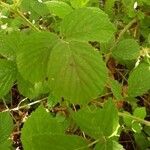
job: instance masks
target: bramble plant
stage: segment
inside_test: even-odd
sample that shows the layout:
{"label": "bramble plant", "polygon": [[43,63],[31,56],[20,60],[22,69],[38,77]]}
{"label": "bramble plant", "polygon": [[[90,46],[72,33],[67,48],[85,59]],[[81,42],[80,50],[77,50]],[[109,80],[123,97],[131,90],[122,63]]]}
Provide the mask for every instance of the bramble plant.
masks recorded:
{"label": "bramble plant", "polygon": [[56,0],[0,0],[0,112],[0,150],[10,150],[14,149],[21,150],[119,150],[145,150],[150,148],[150,42],[150,0]]}

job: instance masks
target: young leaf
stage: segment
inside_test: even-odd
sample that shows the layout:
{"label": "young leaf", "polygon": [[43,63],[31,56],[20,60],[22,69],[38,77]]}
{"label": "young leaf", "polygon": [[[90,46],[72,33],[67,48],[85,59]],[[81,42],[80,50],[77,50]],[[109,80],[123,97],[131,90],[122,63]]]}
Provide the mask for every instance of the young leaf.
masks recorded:
{"label": "young leaf", "polygon": [[81,103],[79,104],[88,103],[92,98],[96,98],[102,91],[106,82],[107,78],[107,72],[106,67],[102,59],[100,54],[96,51],[89,45],[85,43],[72,41],[69,43],[63,41],[59,43],[53,48],[53,49],[51,53],[49,61],[48,70],[49,85],[51,90],[52,90],[53,94],[59,98],[63,97],[73,103]]}
{"label": "young leaf", "polygon": [[0,96],[1,98],[7,94],[11,88],[13,84],[16,79],[16,73],[17,75],[16,66],[14,63],[14,62],[8,60],[2,59],[0,59]]}
{"label": "young leaf", "polygon": [[51,0],[53,1],[47,1],[43,4],[47,4],[46,5],[48,8],[51,14],[53,14],[61,18],[63,18],[68,14],[72,12],[73,10],[67,3],[59,1]]}
{"label": "young leaf", "polygon": [[150,88],[150,65],[144,62],[143,62],[132,71],[129,77],[128,82],[129,87],[128,88],[128,94],[130,97],[134,97],[139,96],[143,94],[149,90]]}
{"label": "young leaf", "polygon": [[87,134],[96,139],[104,136],[108,137],[114,134],[118,128],[118,115],[117,110],[114,105],[112,101],[110,100],[105,104],[103,109],[98,109],[98,108],[93,110],[89,108],[82,109],[77,112],[74,115],[73,113],[73,118],[74,120],[81,129]]}
{"label": "young leaf", "polygon": [[118,61],[121,63],[125,64],[129,62],[128,61],[136,60],[139,55],[140,51],[140,47],[137,42],[133,39],[125,39],[120,42],[118,44],[114,49],[112,52],[113,57]]}
{"label": "young leaf", "polygon": [[62,134],[66,131],[65,130],[64,126],[60,123],[54,118],[49,114],[46,111],[41,105],[36,111],[31,114],[31,115],[25,123],[22,129],[22,133],[21,138],[23,145],[23,146],[25,150],[29,150],[32,148],[30,148],[33,143],[32,143],[35,136],[38,136],[46,134],[52,135],[55,134]]}
{"label": "young leaf", "polygon": [[96,145],[94,150],[124,150],[123,146],[121,145],[117,142],[110,139],[106,140],[103,140],[103,143],[102,141]]}
{"label": "young leaf", "polygon": [[32,33],[26,37],[22,43],[21,48],[20,46],[20,51],[18,51],[17,56],[17,63],[18,69],[20,73],[25,80],[29,80],[32,83],[42,81],[46,78],[47,68],[47,63],[49,59],[50,51],[51,53],[52,48],[56,42],[57,41],[57,37],[53,34],[48,32],[34,32],[36,33]]}
{"label": "young leaf", "polygon": [[83,8],[75,10],[64,18],[61,25],[61,33],[64,38],[71,40],[86,41],[86,42],[89,41],[107,42],[108,41],[112,38],[115,31],[115,27],[114,26],[109,20],[108,16],[101,10],[97,8]]}
{"label": "young leaf", "polygon": [[7,112],[3,113],[0,113],[0,149],[2,150],[6,149],[4,150],[9,150],[11,146],[11,142],[10,142],[9,138],[12,132],[13,128],[13,121],[9,113]]}

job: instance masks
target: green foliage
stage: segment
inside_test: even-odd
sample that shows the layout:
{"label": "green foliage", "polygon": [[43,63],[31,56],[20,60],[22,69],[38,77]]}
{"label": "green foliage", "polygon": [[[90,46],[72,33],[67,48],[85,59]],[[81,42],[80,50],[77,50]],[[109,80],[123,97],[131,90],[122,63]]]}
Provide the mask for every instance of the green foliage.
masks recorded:
{"label": "green foliage", "polygon": [[89,107],[86,108],[81,110],[74,114],[73,113],[73,118],[79,127],[86,133],[94,138],[98,138],[109,137],[113,135],[115,135],[119,125],[118,120],[118,116],[117,111],[112,101],[113,100],[108,100],[108,102],[104,105],[103,109],[98,108],[98,109],[89,108]]}
{"label": "green foliage", "polygon": [[59,98],[63,97],[68,100],[74,103],[85,103],[89,102],[91,98],[96,98],[97,95],[101,94],[107,79],[107,71],[104,63],[99,52],[95,51],[92,47],[85,43],[73,41],[69,42],[62,41],[56,45],[52,51],[52,52],[49,59],[48,66],[48,73],[50,89],[53,91],[53,95],[55,95],[59,97]]}
{"label": "green foliage", "polygon": [[59,1],[53,1],[55,0],[51,1],[46,1],[45,3],[48,8],[50,12],[50,13],[60,17],[60,18],[64,18],[65,16],[73,11],[72,9],[67,3]]}
{"label": "green foliage", "polygon": [[[64,38],[70,40],[89,41],[95,41],[106,42],[111,39],[115,31],[115,29],[114,25],[110,22],[108,16],[102,10],[95,8],[87,8],[89,7],[85,8],[78,9],[74,11],[64,18],[61,25],[61,33]],[[72,19],[73,17],[73,21]]]}
{"label": "green foliage", "polygon": [[[150,148],[150,123],[148,120],[150,113],[149,109],[150,71],[150,23],[149,8],[150,4],[149,0],[123,0],[119,1],[115,0],[40,0],[0,0],[0,104],[0,137],[0,150],[5,150],[16,149],[22,146],[24,150],[83,150],[123,150],[123,147],[130,147],[144,150]],[[131,133],[131,142],[126,143],[127,137],[126,132]],[[43,105],[38,106],[41,102]],[[11,139],[13,140],[13,145]]]}
{"label": "green foliage", "polygon": [[[31,150],[29,149],[38,150],[44,149],[45,150],[52,149],[61,150],[65,149],[66,150],[70,150],[70,148],[73,150],[80,148],[85,150],[89,148],[87,148],[87,143],[80,137],[77,136],[65,135],[65,123],[61,122],[58,121],[57,118],[54,118],[48,114],[44,108],[40,106],[36,111],[32,113],[31,117],[26,121],[22,130],[22,137],[21,137],[23,145],[25,150]],[[59,144],[57,144],[58,142],[59,140]]]}
{"label": "green foliage", "polygon": [[13,84],[16,79],[16,64],[15,66],[14,62],[7,60],[1,59],[0,62],[0,96],[1,98],[6,95],[9,91]]}
{"label": "green foliage", "polygon": [[[133,97],[141,95],[147,92],[150,88],[150,71],[149,66],[150,68],[149,64],[148,64],[144,62],[140,64],[138,64],[140,65],[136,67],[131,73],[128,81],[129,87],[128,92],[129,96]],[[146,75],[145,73],[146,71]]]}
{"label": "green foliage", "polygon": [[11,117],[9,113],[5,112],[6,113],[0,113],[0,138],[1,136],[0,141],[0,149],[2,149],[9,150],[11,146],[11,141],[9,139],[13,129],[13,122]]}
{"label": "green foliage", "polygon": [[140,47],[137,42],[133,39],[125,39],[121,41],[120,41],[116,47],[114,49],[112,53],[113,57],[118,61],[123,64],[131,63],[128,61],[136,60],[139,55],[140,51]]}
{"label": "green foliage", "polygon": [[115,141],[111,140],[105,141],[105,139],[102,140],[104,141],[102,141],[98,144],[96,146],[94,150],[124,150],[123,146],[119,144]]}

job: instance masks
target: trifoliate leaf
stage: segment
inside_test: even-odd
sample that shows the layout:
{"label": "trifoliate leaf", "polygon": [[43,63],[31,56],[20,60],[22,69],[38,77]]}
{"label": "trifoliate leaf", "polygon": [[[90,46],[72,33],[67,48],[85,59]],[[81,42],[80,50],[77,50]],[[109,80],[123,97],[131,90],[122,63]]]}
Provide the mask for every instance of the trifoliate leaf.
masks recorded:
{"label": "trifoliate leaf", "polygon": [[3,113],[0,113],[0,149],[3,150],[1,149],[9,150],[11,146],[11,143],[9,139],[11,134],[13,130],[13,121],[9,113],[7,112]]}
{"label": "trifoliate leaf", "polygon": [[147,92],[150,88],[150,65],[147,63],[143,62],[135,68],[131,73],[129,77],[128,82],[129,87],[128,88],[128,92],[129,96],[134,97],[139,96]]}
{"label": "trifoliate leaf", "polygon": [[53,1],[47,1],[43,4],[47,4],[46,5],[48,8],[51,14],[53,14],[61,18],[63,18],[68,14],[74,10],[67,4],[67,3],[59,1],[51,0]]}
{"label": "trifoliate leaf", "polygon": [[14,62],[8,60],[2,59],[0,59],[0,96],[1,98],[7,94],[13,85],[13,84],[16,79],[16,73],[17,75],[16,66],[14,63]]}
{"label": "trifoliate leaf", "polygon": [[89,45],[85,43],[72,41],[70,43],[63,41],[62,41],[55,46],[52,51],[49,59],[48,72],[49,84],[50,88],[55,96],[58,96],[59,99],[63,97],[63,98],[68,100],[73,103],[88,103],[92,98],[96,98],[102,92],[107,79],[107,72],[106,67],[102,59],[100,54],[96,51]]}
{"label": "trifoliate leaf", "polygon": [[115,27],[114,26],[109,20],[108,16],[102,10],[95,8],[83,8],[75,10],[64,18],[61,25],[61,33],[64,38],[71,40],[86,41],[86,42],[89,41],[107,42],[108,41],[112,38],[115,31]]}
{"label": "trifoliate leaf", "polygon": [[103,109],[98,108],[93,110],[90,108],[85,108],[80,110],[74,114],[73,113],[73,118],[76,123],[80,128],[82,130],[87,134],[92,137],[97,139],[98,138],[105,136],[109,137],[110,136],[115,134],[118,128],[118,115],[117,110],[114,105],[112,101],[110,100],[105,104]]}

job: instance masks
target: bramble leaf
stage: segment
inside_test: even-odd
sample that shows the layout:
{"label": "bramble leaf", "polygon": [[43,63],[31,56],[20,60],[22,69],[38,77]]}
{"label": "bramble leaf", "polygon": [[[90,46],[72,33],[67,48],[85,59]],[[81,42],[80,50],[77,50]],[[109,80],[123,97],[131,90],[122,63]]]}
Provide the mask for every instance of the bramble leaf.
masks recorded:
{"label": "bramble leaf", "polygon": [[64,97],[64,99],[66,99],[73,103],[88,103],[92,98],[96,98],[102,91],[106,82],[107,78],[107,70],[99,52],[95,51],[91,46],[85,43],[72,41],[70,43],[63,41],[62,41],[55,46],[52,51],[49,60],[48,71],[49,85],[54,95],[58,96],[58,98]]}
{"label": "bramble leaf", "polygon": [[65,135],[65,124],[62,123],[64,122],[60,122],[55,118],[53,118],[41,105],[36,111],[32,113],[30,117],[25,123],[22,130],[22,134],[21,139],[25,150],[32,150],[30,149],[36,150],[40,150],[42,149],[47,150],[51,149],[60,150],[70,150],[70,148],[74,150],[78,148],[84,147],[83,149],[87,150],[87,143],[81,138],[77,136],[73,136]]}
{"label": "bramble leaf", "polygon": [[129,87],[128,88],[128,94],[130,97],[134,97],[139,96],[143,94],[149,90],[150,88],[150,65],[147,63],[143,62],[132,71],[129,77],[128,82]]}
{"label": "bramble leaf", "polygon": [[49,59],[49,56],[51,52],[52,48],[56,42],[57,41],[57,37],[53,34],[48,32],[42,32],[38,33],[34,32],[36,33],[32,33],[26,37],[21,46],[20,49],[17,54],[17,66],[20,73],[24,79],[29,81],[33,83],[45,80],[47,72],[47,63]]}
{"label": "bramble leaf", "polygon": [[119,62],[125,64],[130,62],[128,61],[136,60],[140,53],[140,47],[138,43],[133,39],[125,39],[120,42],[118,44],[113,50],[112,53],[113,57]]}
{"label": "bramble leaf", "polygon": [[7,94],[13,85],[14,81],[16,80],[16,76],[17,72],[15,63],[11,61],[3,59],[0,59],[0,96],[1,98]]}
{"label": "bramble leaf", "polygon": [[61,18],[64,18],[65,16],[73,11],[73,9],[66,3],[65,2],[52,0],[53,1],[47,1],[43,4],[47,4],[46,5],[48,8],[51,14],[53,14]]}
{"label": "bramble leaf", "polygon": [[115,141],[110,139],[108,140],[103,139],[103,141],[99,142],[96,146],[94,150],[124,150],[123,146],[118,143]]}
{"label": "bramble leaf", "polygon": [[103,109],[98,108],[93,110],[90,108],[85,108],[80,110],[74,114],[73,113],[73,118],[76,123],[80,128],[81,129],[87,134],[96,139],[104,136],[108,137],[115,134],[115,133],[118,128],[118,115],[117,110],[114,105],[112,101],[110,100],[104,105]]}
{"label": "bramble leaf", "polygon": [[106,42],[110,40],[112,38],[115,31],[115,27],[114,26],[109,20],[108,16],[101,10],[97,8],[92,8],[88,7],[90,8],[83,8],[75,10],[64,18],[61,25],[61,33],[63,37],[69,40],[88,41],[95,41]]}
{"label": "bramble leaf", "polygon": [[12,132],[13,128],[13,121],[9,113],[7,112],[3,113],[0,113],[0,149],[2,149],[9,150],[11,146],[11,140],[10,142],[9,138]]}

